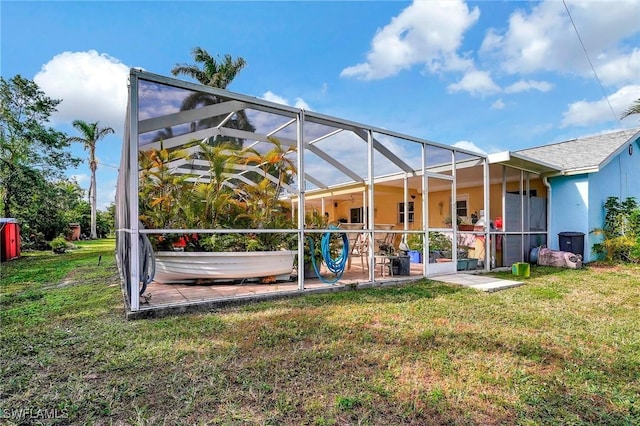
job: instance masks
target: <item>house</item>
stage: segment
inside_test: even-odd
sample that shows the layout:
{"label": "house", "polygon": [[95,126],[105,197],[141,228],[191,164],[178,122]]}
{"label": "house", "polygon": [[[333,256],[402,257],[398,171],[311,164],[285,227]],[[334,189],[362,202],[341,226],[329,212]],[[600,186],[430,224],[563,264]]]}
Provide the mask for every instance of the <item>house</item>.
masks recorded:
{"label": "house", "polygon": [[588,262],[596,259],[592,250],[593,244],[600,241],[591,231],[603,227],[604,215],[603,205],[607,198],[613,196],[623,200],[630,196],[640,200],[640,127],[587,137],[516,151],[516,154],[536,162],[553,165],[558,169],[544,175],[550,184],[549,195],[549,249],[559,249],[557,234],[564,232],[580,232],[585,234],[584,260]]}
{"label": "house", "polygon": [[[505,224],[492,230],[497,237],[493,251],[494,266],[506,266],[518,261],[528,261],[531,248],[542,245],[559,250],[559,234],[578,236],[578,242],[582,239],[583,247],[575,247],[573,251],[582,253],[586,263],[597,259],[591,248],[600,238],[591,231],[602,227],[604,220],[604,203],[611,195],[623,200],[629,197],[640,198],[640,127],[596,135],[510,152],[504,152],[488,155],[488,201],[483,200],[485,188],[480,165],[473,163],[468,169],[463,162],[457,162],[455,191],[440,185],[429,185],[426,217],[429,229],[449,227],[454,208],[460,224],[471,223],[471,217],[478,217],[480,211],[490,212],[491,221]],[[376,185],[376,204],[388,206],[374,213],[378,223],[391,223],[398,229],[423,229],[420,184],[410,180],[408,186],[408,226],[403,228],[405,197],[402,185],[389,183]],[[308,194],[308,206],[313,206],[312,200],[326,198],[324,208],[334,220],[345,222],[366,222],[365,208],[367,204],[364,186],[354,186],[350,192],[346,187],[341,191],[316,190]],[[456,238],[460,245],[467,239],[476,237],[460,232]],[[458,226],[458,231],[469,228]]]}
{"label": "house", "polygon": [[[384,270],[390,257],[407,259],[385,249],[418,239],[424,261],[407,269],[401,266],[406,279],[458,272],[462,263],[487,271],[529,259],[532,248],[544,245],[558,249],[558,233],[568,231],[585,233],[602,226],[602,204],[608,196],[640,196],[639,128],[524,150],[487,155],[385,129],[141,71],[130,70],[130,90],[116,198],[117,255],[128,307],[133,311],[151,309],[148,302],[142,307],[140,297],[149,283],[156,295],[152,304],[177,306],[251,296],[240,286],[211,286],[203,296],[203,289],[179,288],[153,280],[154,249],[147,240],[170,241],[166,236],[190,235],[196,242],[210,235],[237,234],[294,235],[296,244],[288,249],[290,258],[304,259],[307,237],[315,233],[342,233],[339,229],[311,227],[304,221],[311,211],[336,223],[349,223],[349,230],[369,244],[358,262],[346,263],[354,268],[341,276],[336,285],[371,284],[389,279]],[[234,153],[241,156],[251,152],[266,153],[277,143],[283,158],[292,165],[286,179],[278,179],[265,171],[279,203],[291,218],[292,226],[250,228],[221,227],[192,220],[202,228],[182,225],[173,219],[202,215],[202,201],[193,202],[192,194],[216,194],[206,187],[215,181],[234,189],[236,196],[259,204],[260,191],[238,191],[245,184],[254,185],[257,171],[269,170],[268,163],[238,162],[222,171],[208,148],[225,141],[251,150]],[[284,284],[273,294],[314,291],[320,285],[298,273],[296,283]],[[148,189],[163,188],[170,185],[175,196],[158,195]],[[585,252],[586,261],[592,260],[590,235]],[[166,214],[163,203],[182,208]],[[152,216],[159,218],[156,224],[140,222]],[[254,273],[248,279],[271,275]],[[224,247],[216,251],[228,252],[234,247]],[[242,127],[243,119],[252,124]]]}

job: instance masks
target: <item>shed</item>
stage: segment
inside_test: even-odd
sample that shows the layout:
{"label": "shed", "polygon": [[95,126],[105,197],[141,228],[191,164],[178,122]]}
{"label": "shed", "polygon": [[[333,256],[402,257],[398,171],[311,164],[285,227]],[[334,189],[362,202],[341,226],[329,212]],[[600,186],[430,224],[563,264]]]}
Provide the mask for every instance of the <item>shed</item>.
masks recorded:
{"label": "shed", "polygon": [[7,261],[20,257],[20,229],[17,220],[13,218],[0,218],[0,261]]}

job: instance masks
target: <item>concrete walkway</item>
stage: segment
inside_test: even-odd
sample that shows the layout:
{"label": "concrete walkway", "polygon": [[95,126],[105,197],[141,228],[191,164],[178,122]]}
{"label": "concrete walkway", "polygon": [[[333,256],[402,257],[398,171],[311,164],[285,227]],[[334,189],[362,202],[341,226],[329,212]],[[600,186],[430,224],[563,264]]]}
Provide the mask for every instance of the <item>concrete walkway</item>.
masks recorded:
{"label": "concrete walkway", "polygon": [[524,284],[523,282],[500,279],[484,275],[474,274],[459,273],[457,274],[443,275],[430,277],[431,280],[449,283],[471,288],[487,292],[493,292],[506,289],[520,286]]}

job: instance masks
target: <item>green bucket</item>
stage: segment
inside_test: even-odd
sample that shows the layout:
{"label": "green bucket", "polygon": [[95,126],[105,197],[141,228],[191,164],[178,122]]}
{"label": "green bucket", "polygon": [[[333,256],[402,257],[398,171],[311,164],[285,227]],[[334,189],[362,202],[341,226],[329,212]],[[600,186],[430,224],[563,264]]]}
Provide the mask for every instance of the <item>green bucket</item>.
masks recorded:
{"label": "green bucket", "polygon": [[512,265],[512,274],[521,277],[528,278],[530,275],[530,264],[526,262],[517,262]]}

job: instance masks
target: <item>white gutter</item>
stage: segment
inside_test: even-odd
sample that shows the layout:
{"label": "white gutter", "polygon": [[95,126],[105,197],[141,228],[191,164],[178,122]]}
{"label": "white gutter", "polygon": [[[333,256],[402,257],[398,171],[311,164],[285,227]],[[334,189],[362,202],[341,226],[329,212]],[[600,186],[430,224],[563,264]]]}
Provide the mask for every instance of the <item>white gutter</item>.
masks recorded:
{"label": "white gutter", "polygon": [[542,181],[546,188],[547,186],[547,201],[548,199],[547,208],[547,242],[547,246],[549,246],[550,236],[551,218],[552,196],[552,188],[548,180],[548,176],[542,176]]}

